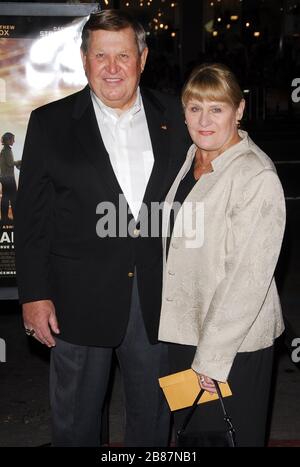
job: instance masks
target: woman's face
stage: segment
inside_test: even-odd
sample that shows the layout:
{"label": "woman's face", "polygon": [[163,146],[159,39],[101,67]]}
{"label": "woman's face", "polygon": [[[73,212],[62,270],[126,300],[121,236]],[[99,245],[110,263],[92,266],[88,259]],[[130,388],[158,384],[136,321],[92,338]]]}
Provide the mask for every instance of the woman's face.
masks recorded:
{"label": "woman's face", "polygon": [[231,141],[238,135],[237,130],[237,121],[242,118],[245,104],[243,99],[237,109],[228,103],[224,102],[203,100],[205,101],[199,101],[195,99],[191,99],[187,104],[185,108],[185,118],[190,135],[194,143],[201,149],[207,151],[215,151],[222,152]]}

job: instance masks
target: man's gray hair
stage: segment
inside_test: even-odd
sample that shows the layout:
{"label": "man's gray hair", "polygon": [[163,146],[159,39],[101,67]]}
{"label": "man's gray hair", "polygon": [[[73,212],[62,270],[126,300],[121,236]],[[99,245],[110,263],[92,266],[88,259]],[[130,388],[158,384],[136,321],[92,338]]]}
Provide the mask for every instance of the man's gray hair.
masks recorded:
{"label": "man's gray hair", "polygon": [[146,34],[142,25],[128,14],[120,10],[108,9],[97,13],[91,14],[89,19],[84,26],[82,32],[82,41],[81,48],[83,53],[87,54],[90,31],[100,30],[113,31],[119,31],[127,28],[131,28],[134,31],[139,54],[142,54],[143,50],[147,47],[146,40]]}

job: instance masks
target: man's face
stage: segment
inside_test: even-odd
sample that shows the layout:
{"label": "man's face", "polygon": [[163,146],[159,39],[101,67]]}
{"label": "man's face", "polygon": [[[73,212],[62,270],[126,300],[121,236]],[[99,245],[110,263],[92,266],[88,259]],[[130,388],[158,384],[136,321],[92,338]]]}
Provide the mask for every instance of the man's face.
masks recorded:
{"label": "man's face", "polygon": [[97,96],[104,104],[121,112],[125,111],[133,105],[136,98],[136,92],[139,84],[141,72],[143,71],[148,53],[148,48],[139,54],[134,32],[130,27],[119,31],[108,31],[102,30],[90,31],[87,54],[82,54],[83,65],[90,87]]}

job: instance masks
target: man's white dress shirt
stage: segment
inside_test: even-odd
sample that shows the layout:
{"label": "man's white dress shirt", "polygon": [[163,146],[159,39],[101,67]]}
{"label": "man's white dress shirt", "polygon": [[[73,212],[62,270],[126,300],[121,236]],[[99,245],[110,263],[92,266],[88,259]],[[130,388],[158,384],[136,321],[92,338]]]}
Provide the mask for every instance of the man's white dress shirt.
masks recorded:
{"label": "man's white dress shirt", "polygon": [[132,213],[135,219],[137,219],[154,163],[154,157],[146,117],[140,92],[138,88],[136,101],[132,107],[119,116],[115,109],[108,107],[91,91],[92,99],[100,132],[106,149],[109,155],[111,164],[117,179]]}

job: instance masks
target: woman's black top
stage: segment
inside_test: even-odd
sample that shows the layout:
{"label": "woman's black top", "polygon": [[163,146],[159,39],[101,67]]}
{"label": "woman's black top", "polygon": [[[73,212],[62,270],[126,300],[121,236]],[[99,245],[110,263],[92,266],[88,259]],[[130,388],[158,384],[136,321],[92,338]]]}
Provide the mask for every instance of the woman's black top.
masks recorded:
{"label": "woman's black top", "polygon": [[174,206],[174,203],[180,203],[181,206],[197,181],[194,177],[194,162],[189,171],[181,181],[179,185],[174,199],[169,221],[169,234],[167,238],[167,257],[169,251],[170,241],[174,227],[175,222],[179,209]]}

